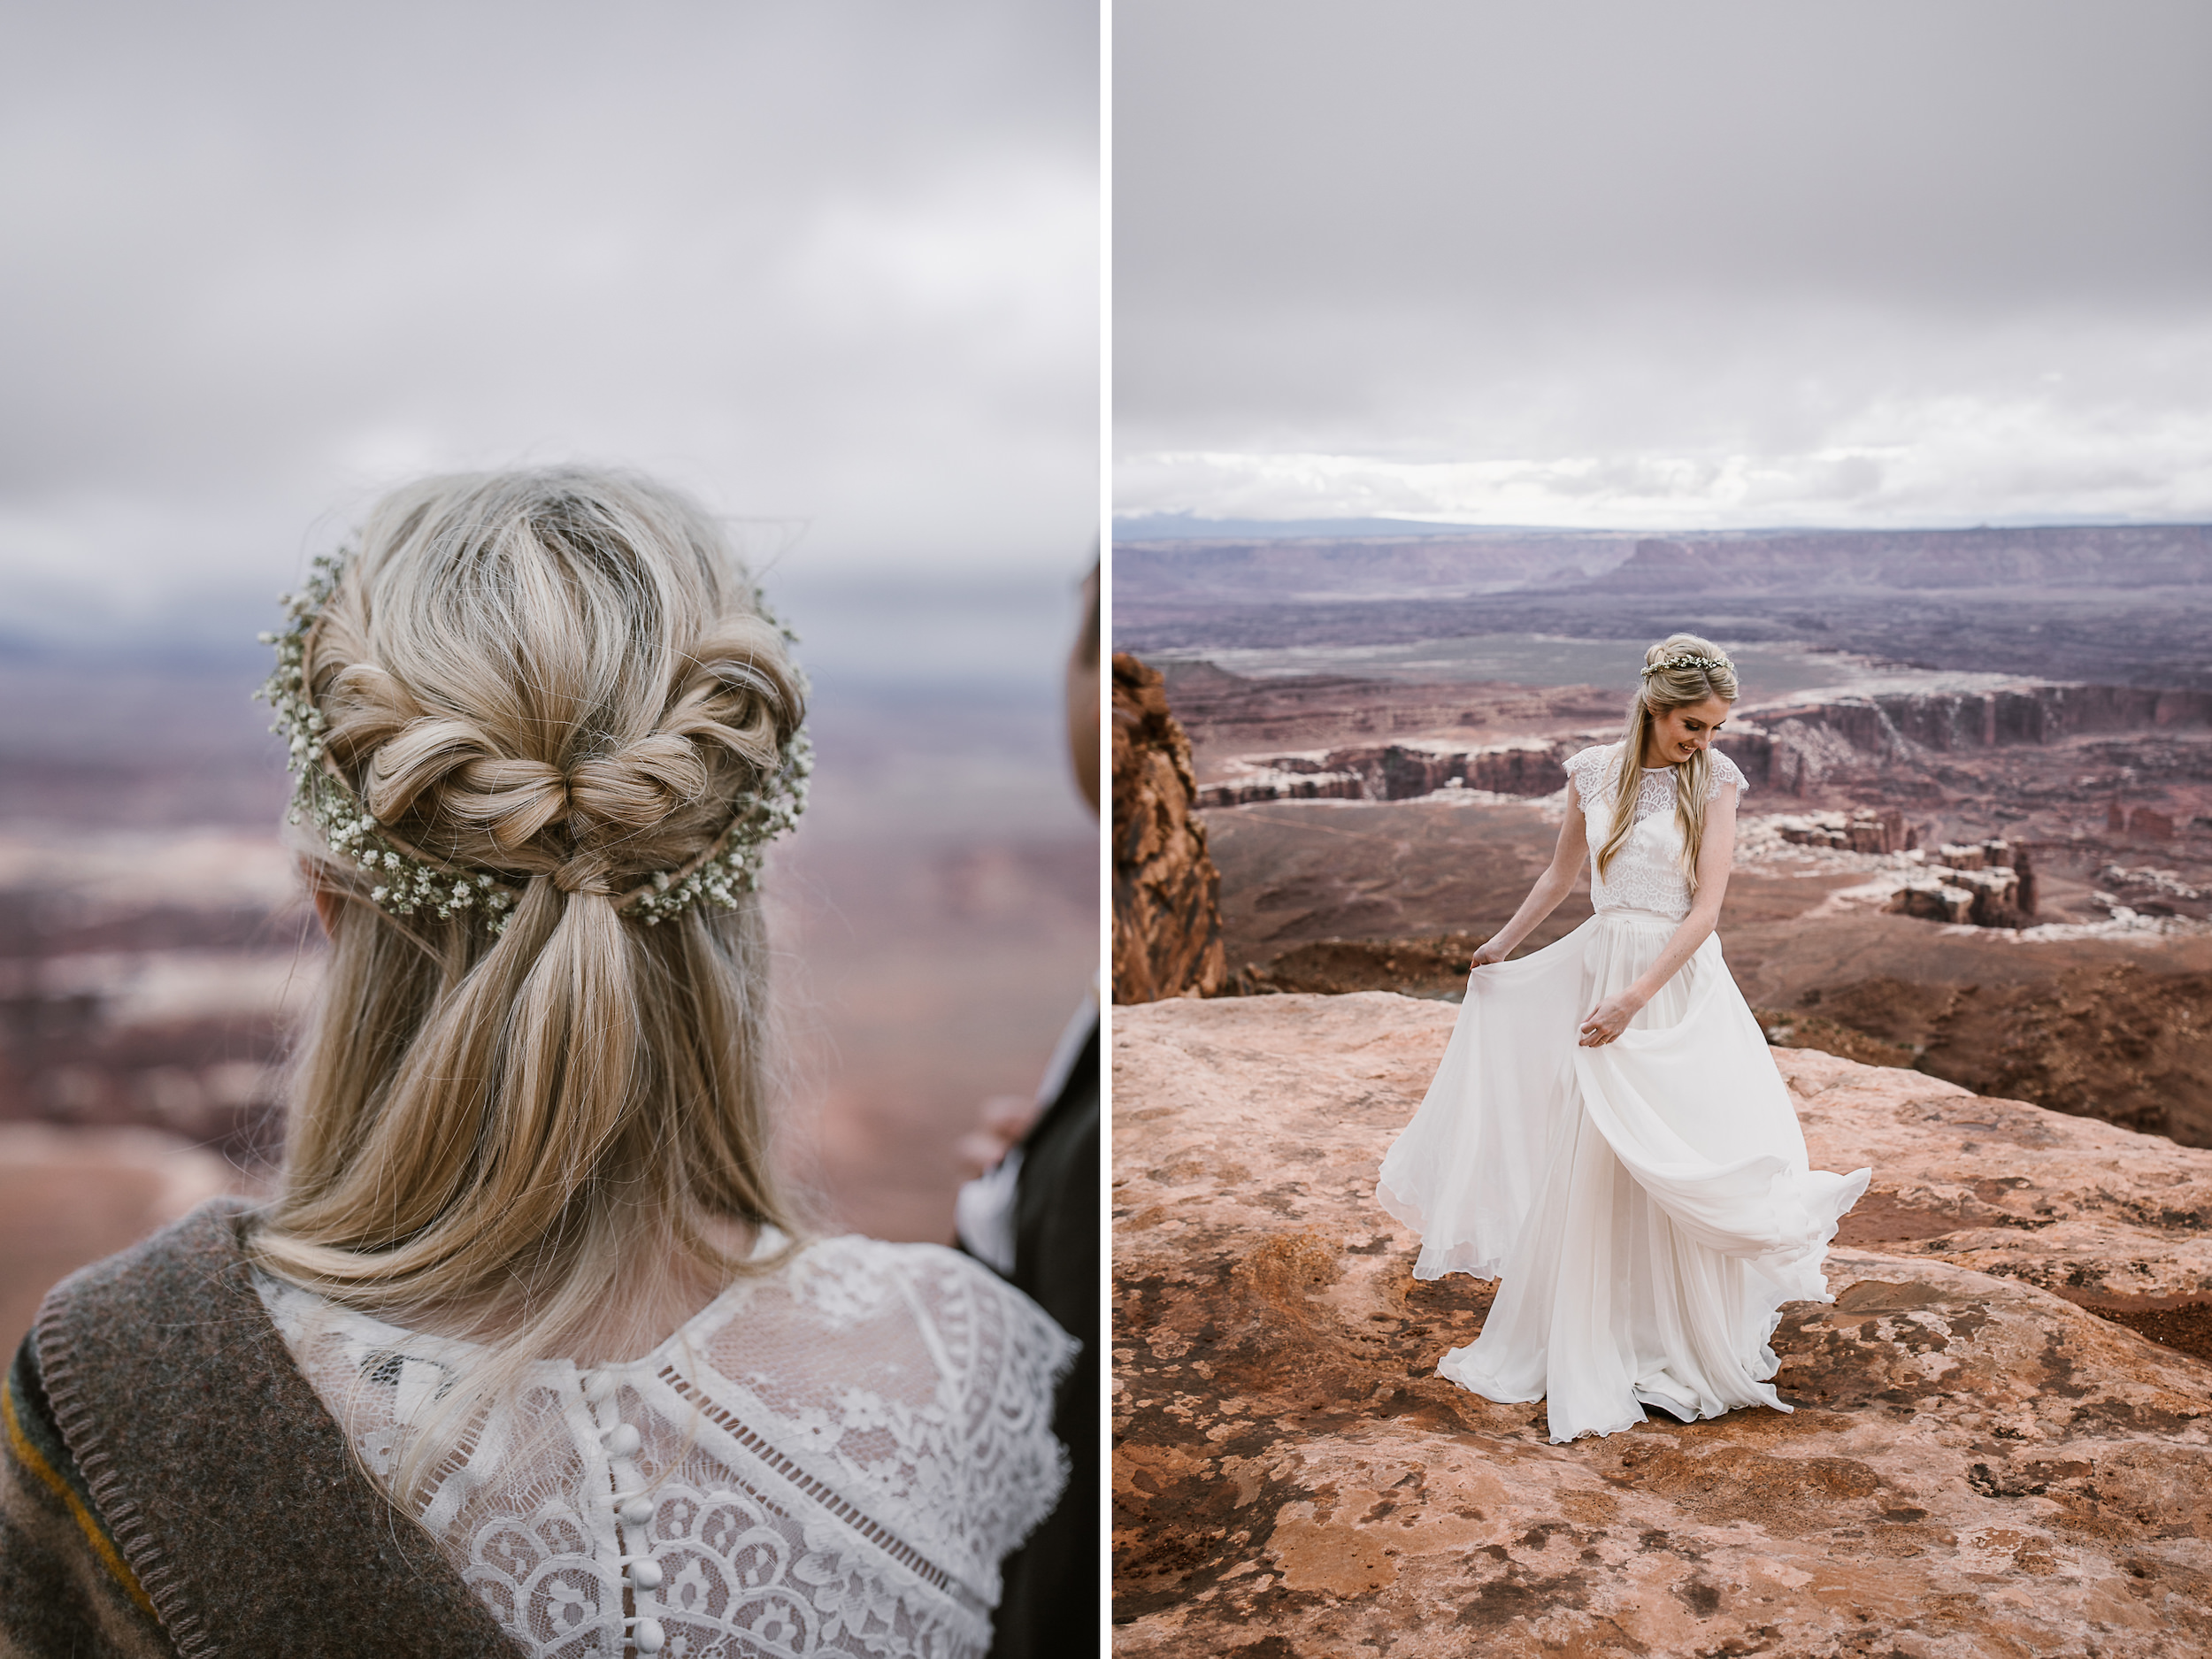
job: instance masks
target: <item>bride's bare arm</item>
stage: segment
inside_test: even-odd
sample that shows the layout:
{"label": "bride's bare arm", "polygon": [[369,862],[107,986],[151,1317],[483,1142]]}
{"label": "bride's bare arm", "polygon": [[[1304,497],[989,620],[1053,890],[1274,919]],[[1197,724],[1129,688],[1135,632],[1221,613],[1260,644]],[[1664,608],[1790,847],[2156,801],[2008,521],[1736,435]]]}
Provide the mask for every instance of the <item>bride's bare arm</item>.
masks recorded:
{"label": "bride's bare arm", "polygon": [[1709,805],[1697,868],[1697,890],[1691,908],[1655,962],[1625,990],[1599,1005],[1580,1027],[1582,1046],[1593,1046],[1615,1040],[1633,1018],[1695,953],[1717,927],[1732,866],[1736,825],[1737,788],[1727,784]]}
{"label": "bride's bare arm", "polygon": [[1502,961],[1571,893],[1587,853],[1585,823],[1577,789],[1568,788],[1568,807],[1553,859],[1507,926],[1476,950],[1470,969]]}

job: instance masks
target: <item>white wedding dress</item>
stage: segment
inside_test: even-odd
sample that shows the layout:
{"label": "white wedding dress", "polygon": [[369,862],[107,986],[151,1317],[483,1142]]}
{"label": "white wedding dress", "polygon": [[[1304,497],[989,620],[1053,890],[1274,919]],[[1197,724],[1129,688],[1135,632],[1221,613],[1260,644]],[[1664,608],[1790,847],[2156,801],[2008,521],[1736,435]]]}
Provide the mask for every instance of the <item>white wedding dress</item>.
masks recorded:
{"label": "white wedding dress", "polygon": [[[1051,1509],[1065,1482],[1067,1456],[1051,1431],[1055,1384],[1078,1347],[1036,1304],[974,1262],[945,1248],[845,1237],[810,1243],[768,1274],[740,1279],[648,1356],[586,1371],[565,1360],[532,1363],[518,1394],[495,1409],[445,1466],[418,1517],[509,1635],[534,1659],[614,1659],[632,1654],[684,1659],[832,1655],[869,1659],[979,1659],[989,1645],[1002,1560]],[[288,1348],[374,1477],[388,1478],[418,1414],[482,1354],[472,1343],[417,1333],[335,1304],[306,1289],[257,1273],[257,1286]],[[783,1240],[768,1230],[755,1254],[765,1258]]]}
{"label": "white wedding dress", "polygon": [[[1462,1272],[1502,1281],[1479,1337],[1440,1360],[1439,1374],[1501,1403],[1547,1400],[1551,1439],[1615,1432],[1642,1420],[1646,1403],[1692,1418],[1756,1403],[1787,1411],[1770,1384],[1778,1365],[1769,1343],[1783,1302],[1830,1300],[1822,1270],[1826,1247],[1871,1174],[1810,1171],[1801,1130],[1763,1035],[1711,935],[1611,1044],[1581,1047],[1578,1025],[1606,997],[1627,987],[1661,952],[1689,908],[1671,768],[1644,772],[1632,833],[1602,879],[1594,858],[1607,826],[1619,745],[1583,749],[1566,764],[1588,824],[1594,916],[1566,937],[1523,958],[1474,969],[1451,1041],[1421,1109],[1383,1159],[1377,1199],[1422,1236],[1417,1278]],[[1745,784],[1736,766],[1711,752],[1712,796]]]}

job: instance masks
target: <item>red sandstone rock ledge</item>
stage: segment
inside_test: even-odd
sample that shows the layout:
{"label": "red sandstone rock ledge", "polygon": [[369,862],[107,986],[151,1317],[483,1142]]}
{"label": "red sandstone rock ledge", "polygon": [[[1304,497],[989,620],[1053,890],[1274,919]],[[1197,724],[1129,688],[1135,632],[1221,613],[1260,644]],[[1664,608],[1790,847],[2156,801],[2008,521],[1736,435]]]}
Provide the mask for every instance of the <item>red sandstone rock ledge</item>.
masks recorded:
{"label": "red sandstone rock ledge", "polygon": [[1165,1002],[1116,1010],[1116,1653],[1134,1658],[1210,1653],[1272,1659],[1486,1655],[2197,1655],[2212,1645],[2212,1367],[2078,1308],[2060,1294],[2122,1305],[2193,1304],[2212,1293],[2212,1153],[1810,1051],[1777,1050],[1822,1166],[1874,1165],[1877,1183],[1829,1266],[1836,1304],[1793,1304],[1774,1338],[1791,1416],[1763,1410],[1552,1447],[1540,1406],[1494,1406],[1433,1377],[1435,1358],[1479,1329],[1492,1287],[1463,1278],[1413,1281],[1414,1239],[1371,1202],[1379,1157],[1419,1102],[1456,1010],[1387,993]]}

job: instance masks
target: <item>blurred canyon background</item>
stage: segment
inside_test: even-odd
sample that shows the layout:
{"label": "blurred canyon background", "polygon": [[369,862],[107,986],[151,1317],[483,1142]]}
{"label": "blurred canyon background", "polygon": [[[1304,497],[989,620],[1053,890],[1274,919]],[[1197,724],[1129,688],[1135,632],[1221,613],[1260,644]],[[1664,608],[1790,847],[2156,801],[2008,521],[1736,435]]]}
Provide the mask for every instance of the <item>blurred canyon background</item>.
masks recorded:
{"label": "blurred canyon background", "polygon": [[949,1239],[958,1140],[990,1096],[1028,1096],[1097,964],[1097,837],[1065,758],[1063,673],[1098,534],[1098,22],[1095,10],[991,0],[732,9],[689,0],[618,15],[565,0],[323,14],[260,0],[225,0],[191,14],[129,0],[95,11],[18,11],[0,66],[0,198],[12,227],[0,274],[0,1338],[13,1343],[48,1283],[221,1187],[261,1191],[281,1144],[287,1049],[322,960],[277,830],[289,788],[257,687],[276,603],[392,484],[425,473],[580,461],[652,472],[725,516],[812,675],[817,790],[800,833],[773,851],[766,875],[795,1075],[787,1157],[820,1192],[827,1221],[899,1239]]}
{"label": "blurred canyon background", "polygon": [[[265,667],[250,649],[172,664],[56,656],[19,639],[0,653],[0,1321],[19,1338],[48,1283],[212,1192],[264,1190],[281,1147],[287,1047],[319,977],[321,939],[277,833],[290,787],[264,704],[248,702]],[[776,970],[796,1081],[786,1159],[819,1194],[833,1224],[894,1238],[949,1238],[956,1142],[987,1097],[1031,1094],[1097,959],[1097,838],[1067,772],[1057,658],[1079,620],[1072,579],[895,593],[776,593],[815,679],[816,788],[799,833],[772,853],[765,883],[779,951]],[[972,672],[915,666],[917,638]],[[272,618],[241,618],[242,638]]]}

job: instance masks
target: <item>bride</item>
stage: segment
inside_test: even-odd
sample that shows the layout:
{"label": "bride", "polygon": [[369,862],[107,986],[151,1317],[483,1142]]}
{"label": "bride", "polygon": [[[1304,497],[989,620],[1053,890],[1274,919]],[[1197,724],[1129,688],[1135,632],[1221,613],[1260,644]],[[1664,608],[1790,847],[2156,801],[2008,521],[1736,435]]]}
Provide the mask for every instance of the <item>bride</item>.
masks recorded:
{"label": "bride", "polygon": [[[1509,924],[1476,952],[1456,1027],[1423,1106],[1383,1160],[1377,1199],[1423,1237],[1417,1277],[1463,1272],[1503,1281],[1479,1337],[1440,1360],[1439,1374],[1500,1403],[1547,1399],[1552,1440],[1616,1432],[1643,1419],[1647,1405],[1686,1422],[1756,1403],[1787,1411],[1770,1383],[1778,1364],[1768,1342],[1785,1302],[1830,1299],[1821,1269],[1827,1245],[1871,1175],[1811,1171],[1799,1123],[1760,1030],[1727,970],[1715,931],[1731,866],[1742,773],[1710,744],[1739,693],[1732,664],[1706,640],[1679,633],[1650,649],[1621,743],[1583,749],[1568,760],[1567,815],[1553,861]],[[1572,889],[1587,851],[1595,916],[1563,939],[1517,962],[1508,956]]]}

